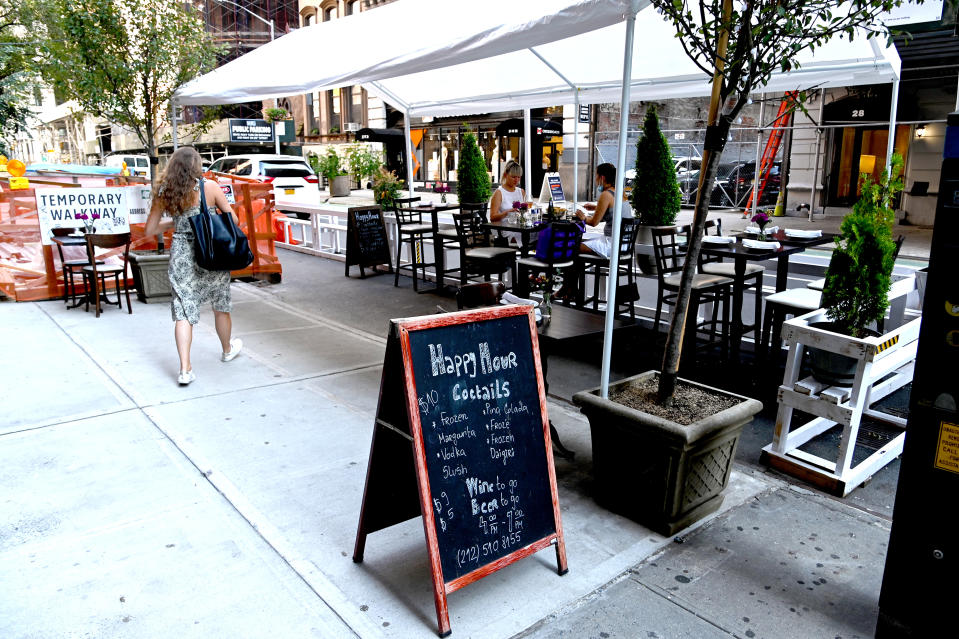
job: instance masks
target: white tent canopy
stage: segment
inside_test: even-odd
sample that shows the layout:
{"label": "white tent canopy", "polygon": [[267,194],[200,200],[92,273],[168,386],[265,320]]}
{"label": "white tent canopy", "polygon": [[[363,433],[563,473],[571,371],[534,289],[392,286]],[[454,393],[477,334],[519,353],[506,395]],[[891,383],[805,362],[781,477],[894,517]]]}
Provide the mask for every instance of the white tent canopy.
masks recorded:
{"label": "white tent canopy", "polygon": [[[531,48],[444,68],[367,83],[367,89],[414,116],[449,116],[544,107],[558,104],[616,102],[620,99],[625,31],[621,25],[614,25]],[[630,101],[710,95],[711,79],[688,58],[675,35],[675,28],[653,10],[647,8],[637,15],[630,89]],[[763,91],[775,92],[817,87],[823,88],[891,82],[899,77],[900,61],[895,48],[877,40],[860,37],[853,41],[834,39],[813,53],[807,52],[799,58],[800,67],[788,73],[775,73]]]}
{"label": "white tent canopy", "polygon": [[[178,104],[227,104],[287,96],[357,84],[472,61],[546,43],[622,22],[633,1],[625,0],[488,0],[478,3],[471,0],[402,0],[339,20],[298,29],[184,85],[176,94]],[[648,6],[649,0],[640,0],[638,7]]]}
{"label": "white tent canopy", "polygon": [[[559,104],[613,102],[620,100],[625,31],[621,25],[629,0],[492,0],[479,4],[469,1],[400,0],[376,10],[299,29],[183,86],[175,97],[179,104],[218,104],[251,101],[360,84],[411,116],[448,116],[534,108]],[[637,14],[630,97],[632,101],[709,95],[711,79],[689,60],[675,36],[675,28],[650,8]],[[891,82],[899,77],[900,61],[894,47],[860,36],[853,41],[837,38],[800,58],[801,67],[788,73],[775,73],[764,92]]]}

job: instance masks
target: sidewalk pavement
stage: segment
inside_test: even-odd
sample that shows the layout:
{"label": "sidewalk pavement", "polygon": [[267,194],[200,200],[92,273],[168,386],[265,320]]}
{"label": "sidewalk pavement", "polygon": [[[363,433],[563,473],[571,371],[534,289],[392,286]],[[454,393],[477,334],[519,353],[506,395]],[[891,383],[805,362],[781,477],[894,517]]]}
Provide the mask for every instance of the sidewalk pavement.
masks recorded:
{"label": "sidewalk pavement", "polygon": [[[388,318],[431,313],[441,298],[372,283],[384,278],[342,278],[336,289],[315,286],[341,264],[283,251],[284,283],[234,283],[234,333],[245,341],[242,355],[222,364],[209,310],[195,331],[192,357],[198,380],[186,388],[176,385],[177,364],[168,305],[135,304],[133,315],[109,308],[100,318],[57,302],[0,303],[10,372],[0,395],[4,408],[0,436],[0,637],[231,637],[434,637],[436,625],[423,529],[418,518],[369,536],[364,564],[352,564],[351,557],[376,405]],[[721,511],[675,538],[663,537],[598,507],[594,502],[588,424],[571,405],[551,398],[548,411],[565,443],[578,452],[575,461],[557,460],[557,478],[571,572],[559,578],[549,549],[515,564],[449,596],[453,637],[866,637],[874,630],[889,520],[752,466],[737,464]]]}

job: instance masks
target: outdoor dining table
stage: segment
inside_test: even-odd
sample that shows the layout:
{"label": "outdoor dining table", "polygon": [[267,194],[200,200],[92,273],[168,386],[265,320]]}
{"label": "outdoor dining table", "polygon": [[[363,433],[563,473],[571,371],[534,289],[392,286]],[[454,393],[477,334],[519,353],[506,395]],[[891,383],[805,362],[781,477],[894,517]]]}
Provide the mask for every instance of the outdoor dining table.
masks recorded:
{"label": "outdoor dining table", "polygon": [[485,228],[497,231],[499,237],[503,237],[503,232],[515,232],[521,235],[520,257],[528,257],[532,247],[530,246],[532,234],[536,233],[547,226],[548,222],[542,222],[529,226],[504,220],[491,222],[484,223]]}
{"label": "outdoor dining table", "polygon": [[752,330],[757,337],[762,326],[745,325],[742,320],[743,293],[746,267],[747,262],[777,260],[776,279],[776,292],[786,290],[790,255],[803,252],[808,248],[834,242],[836,234],[826,233],[814,238],[800,238],[788,237],[781,231],[768,237],[780,243],[779,249],[752,249],[744,247],[741,239],[755,239],[750,234],[738,233],[731,235],[736,238],[736,242],[731,244],[713,244],[705,242],[701,245],[701,251],[707,255],[733,260],[735,265],[731,341],[730,345],[733,362],[738,360],[742,336]]}

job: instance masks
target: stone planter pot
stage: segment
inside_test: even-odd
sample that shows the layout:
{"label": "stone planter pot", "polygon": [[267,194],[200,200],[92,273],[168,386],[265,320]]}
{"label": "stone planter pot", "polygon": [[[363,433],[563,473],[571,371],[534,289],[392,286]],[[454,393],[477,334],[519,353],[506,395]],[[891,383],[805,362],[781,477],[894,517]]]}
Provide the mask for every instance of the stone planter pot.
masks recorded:
{"label": "stone planter pot", "polygon": [[351,178],[347,174],[342,176],[337,176],[330,180],[330,191],[331,197],[345,197],[350,195],[351,191]]}
{"label": "stone planter pot", "polygon": [[145,303],[168,302],[172,299],[172,290],[168,273],[170,254],[166,252],[158,255],[155,251],[131,251],[129,256],[138,300]]}
{"label": "stone planter pot", "polygon": [[[807,351],[809,358],[810,372],[817,381],[827,385],[852,386],[859,362],[858,358],[848,356],[826,349],[807,346]],[[835,323],[826,321],[811,322],[807,325],[813,328],[824,330],[843,335],[835,330]],[[879,333],[867,329],[867,337],[878,337]]]}
{"label": "stone planter pot", "polygon": [[[718,509],[723,501],[722,491],[727,486],[737,444],[743,428],[763,406],[759,401],[688,381],[683,382],[742,400],[739,404],[686,426],[630,408],[599,396],[599,389],[579,392],[572,399],[588,419],[591,427],[596,501],[605,508],[629,518],[664,535],[672,535]],[[657,371],[648,371],[610,385],[610,394],[633,381],[655,376]]]}

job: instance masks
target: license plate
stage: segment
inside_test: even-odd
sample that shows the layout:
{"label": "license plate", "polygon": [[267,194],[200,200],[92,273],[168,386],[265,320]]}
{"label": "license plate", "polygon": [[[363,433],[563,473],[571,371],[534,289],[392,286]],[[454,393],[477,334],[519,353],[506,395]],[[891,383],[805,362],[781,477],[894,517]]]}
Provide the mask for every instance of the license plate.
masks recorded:
{"label": "license plate", "polygon": [[295,189],[285,189],[284,191],[286,195],[294,195],[295,193]]}

